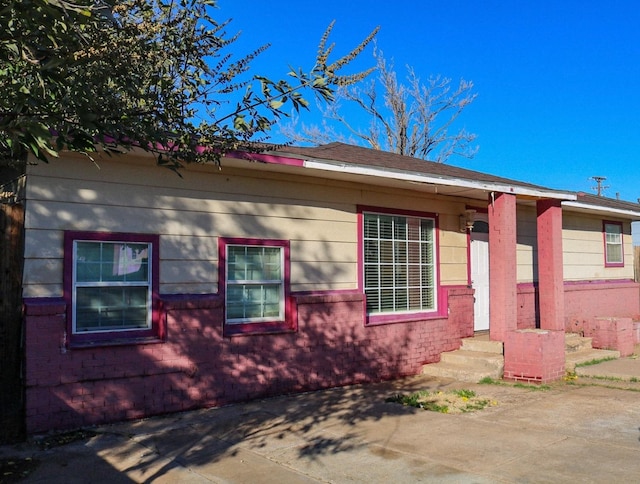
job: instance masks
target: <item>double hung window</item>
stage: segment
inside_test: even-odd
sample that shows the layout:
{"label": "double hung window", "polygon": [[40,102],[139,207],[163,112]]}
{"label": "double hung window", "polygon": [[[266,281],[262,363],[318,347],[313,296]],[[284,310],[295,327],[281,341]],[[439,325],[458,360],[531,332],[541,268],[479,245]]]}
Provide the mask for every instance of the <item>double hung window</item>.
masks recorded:
{"label": "double hung window", "polygon": [[280,331],[293,329],[291,322],[289,303],[289,241],[270,240],[234,239],[220,238],[220,258],[223,271],[221,278],[225,299],[225,334],[242,334],[254,332],[263,332]]}
{"label": "double hung window", "polygon": [[93,342],[101,340],[158,336],[158,319],[155,313],[157,289],[157,255],[158,237],[150,235],[66,232],[65,237],[66,294],[70,304],[71,342]]}
{"label": "double hung window", "polygon": [[610,267],[618,267],[624,265],[624,260],[622,222],[603,222],[604,230],[605,260],[605,266]]}

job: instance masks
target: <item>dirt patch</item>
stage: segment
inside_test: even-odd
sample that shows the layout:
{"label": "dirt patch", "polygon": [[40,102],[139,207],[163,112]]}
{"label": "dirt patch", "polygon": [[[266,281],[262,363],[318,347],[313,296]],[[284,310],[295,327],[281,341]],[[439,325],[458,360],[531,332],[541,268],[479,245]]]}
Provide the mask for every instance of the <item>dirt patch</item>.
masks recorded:
{"label": "dirt patch", "polygon": [[41,449],[44,450],[51,448],[69,444],[81,440],[86,440],[97,435],[96,432],[89,430],[77,430],[73,431],[49,435],[39,437],[34,439],[35,444]]}
{"label": "dirt patch", "polygon": [[8,484],[18,482],[26,478],[36,469],[39,464],[37,460],[30,458],[11,458],[7,459],[0,459],[0,484]]}
{"label": "dirt patch", "polygon": [[473,390],[461,389],[460,390],[440,391],[420,391],[408,395],[398,394],[387,399],[387,401],[430,411],[453,414],[460,413],[466,413],[480,410],[488,406],[496,406],[498,402],[489,398],[478,396]]}

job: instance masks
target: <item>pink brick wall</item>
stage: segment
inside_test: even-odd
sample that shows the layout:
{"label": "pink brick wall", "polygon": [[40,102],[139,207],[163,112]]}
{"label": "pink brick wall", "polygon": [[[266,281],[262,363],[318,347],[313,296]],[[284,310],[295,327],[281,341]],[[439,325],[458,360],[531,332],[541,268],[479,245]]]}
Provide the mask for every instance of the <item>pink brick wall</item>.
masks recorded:
{"label": "pink brick wall", "polygon": [[570,332],[582,332],[584,323],[596,317],[629,317],[635,320],[640,316],[640,284],[630,281],[621,281],[599,282],[572,283],[565,283],[565,331]]}
{"label": "pink brick wall", "polygon": [[459,348],[461,338],[473,335],[473,291],[466,288],[448,288],[449,317],[419,321],[364,327],[363,296],[356,293],[337,293],[297,296],[299,328],[297,333],[243,336],[228,338],[222,336],[222,306],[218,296],[166,297],[164,303],[167,321],[167,342],[155,344],[66,349],[64,342],[65,322],[65,303],[60,299],[25,300],[26,320],[26,369],[27,429],[30,434],[55,429],[62,429],[224,404],[261,397],[399,377],[418,373],[424,363],[438,361],[442,352]]}
{"label": "pink brick wall", "polygon": [[[640,284],[629,281],[623,281],[593,282],[586,281],[582,282],[564,282],[565,322],[565,331],[570,332],[584,333],[585,323],[597,317],[629,317],[635,320],[640,317]],[[537,319],[536,310],[536,291],[533,284],[518,284],[518,320],[517,325],[519,329],[535,328]]]}
{"label": "pink brick wall", "polygon": [[517,329],[533,329],[537,327],[538,316],[537,315],[537,298],[536,289],[533,284],[518,284],[517,289]]}

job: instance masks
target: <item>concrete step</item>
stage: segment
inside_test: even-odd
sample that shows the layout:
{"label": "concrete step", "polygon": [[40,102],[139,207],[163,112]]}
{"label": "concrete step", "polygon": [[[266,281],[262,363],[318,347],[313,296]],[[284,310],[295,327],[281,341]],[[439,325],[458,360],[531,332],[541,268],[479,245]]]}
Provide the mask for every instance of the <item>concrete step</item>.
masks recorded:
{"label": "concrete step", "polygon": [[491,371],[495,369],[502,370],[504,367],[504,359],[502,355],[490,352],[470,351],[462,349],[450,352],[446,352],[441,355],[441,362],[448,363],[459,366],[466,366],[472,369],[481,370],[487,370]]}
{"label": "concrete step", "polygon": [[565,352],[570,353],[584,351],[592,348],[592,338],[583,337],[576,333],[565,333]]}
{"label": "concrete step", "polygon": [[422,370],[422,374],[440,378],[447,378],[454,379],[459,381],[476,383],[487,377],[498,380],[503,377],[503,369],[479,369],[471,367],[468,365],[462,365],[453,363],[442,362],[424,365]]}
{"label": "concrete step", "polygon": [[503,376],[504,367],[503,346],[501,342],[489,341],[488,336],[462,339],[462,349],[441,353],[441,361],[423,366],[422,374],[438,377],[454,379],[467,382],[477,382],[486,377],[500,380]]}
{"label": "concrete step", "polygon": [[593,348],[569,353],[566,353],[565,362],[565,370],[571,372],[576,371],[576,365],[578,364],[596,360],[600,360],[620,357],[620,352],[615,350],[610,350],[594,349]]}
{"label": "concrete step", "polygon": [[498,354],[503,356],[503,343],[499,341],[492,341],[488,339],[488,336],[484,337],[480,337],[466,338],[462,339],[462,349],[464,350],[481,352]]}

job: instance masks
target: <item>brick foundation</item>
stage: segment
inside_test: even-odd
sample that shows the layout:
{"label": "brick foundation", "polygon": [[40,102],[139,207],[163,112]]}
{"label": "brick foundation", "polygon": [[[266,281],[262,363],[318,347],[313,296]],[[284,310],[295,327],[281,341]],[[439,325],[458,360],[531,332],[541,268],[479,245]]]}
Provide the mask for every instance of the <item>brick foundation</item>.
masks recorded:
{"label": "brick foundation", "polygon": [[[565,332],[584,333],[584,324],[598,317],[631,318],[638,319],[640,315],[640,284],[630,281],[586,282],[564,282],[565,317]],[[528,283],[523,283],[517,285],[517,329],[534,329],[541,326],[538,315],[538,297],[536,284]],[[610,303],[615,300],[615,304]]]}
{"label": "brick foundation", "polygon": [[65,345],[65,302],[61,299],[32,299],[25,301],[26,351],[26,421],[28,434],[57,429],[65,429],[210,406],[215,406],[262,397],[400,377],[419,373],[423,364],[438,361],[442,352],[457,349],[462,338],[473,335],[473,290],[461,287],[442,288],[447,292],[448,317],[365,327],[363,295],[355,292],[343,292],[297,295],[298,331],[294,333],[224,337],[222,333],[223,307],[217,295],[163,297],[163,309],[167,324],[167,342],[148,344],[67,349]]}
{"label": "brick foundation", "polygon": [[631,318],[595,318],[584,324],[584,336],[592,338],[592,345],[594,348],[615,350],[619,351],[621,356],[628,356],[633,354],[635,345],[634,324]]}
{"label": "brick foundation", "polygon": [[557,380],[563,377],[565,372],[565,343],[563,331],[540,330],[525,329],[508,332],[504,342],[504,378],[508,380],[523,381],[534,383],[545,383]]}

